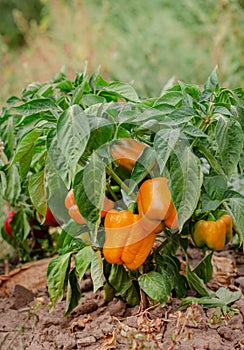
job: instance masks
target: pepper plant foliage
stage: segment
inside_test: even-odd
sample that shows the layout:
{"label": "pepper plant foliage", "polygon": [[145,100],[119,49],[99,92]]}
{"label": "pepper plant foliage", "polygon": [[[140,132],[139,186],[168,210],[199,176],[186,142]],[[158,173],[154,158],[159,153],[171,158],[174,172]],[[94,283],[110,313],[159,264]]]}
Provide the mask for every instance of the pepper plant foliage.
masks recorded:
{"label": "pepper plant foliage", "polygon": [[[67,292],[66,314],[78,304],[81,295],[79,283],[86,271],[90,271],[95,291],[103,286],[107,300],[115,296],[123,299],[132,305],[140,303],[141,290],[152,300],[165,304],[171,295],[183,298],[188,288],[194,288],[199,296],[209,299],[218,297],[204,285],[211,277],[211,251],[207,251],[202,261],[192,270],[189,265],[187,252],[192,226],[196,222],[222,210],[231,215],[234,225],[234,231],[241,247],[244,241],[244,203],[243,178],[244,154],[243,150],[244,130],[244,91],[240,88],[232,90],[219,86],[216,68],[202,87],[182,82],[162,90],[161,95],[154,98],[141,98],[130,84],[117,81],[107,81],[97,72],[89,76],[86,71],[76,74],[73,82],[63,73],[58,74],[53,81],[44,83],[32,83],[23,90],[21,98],[11,97],[1,116],[1,138],[4,144],[4,151],[10,161],[7,165],[1,164],[1,197],[13,204],[17,200],[23,187],[35,209],[43,216],[48,205],[59,221],[62,228],[57,244],[58,255],[51,260],[47,273],[47,279],[51,302],[54,307],[56,300]],[[135,204],[139,186],[146,178],[163,176],[168,178],[171,195],[178,214],[179,229],[175,230],[166,229],[157,236],[156,243],[144,264],[138,270],[128,270],[122,265],[110,264],[103,258],[102,249],[105,234],[104,221],[100,216],[104,195],[115,201],[118,209],[136,208]],[[149,145],[141,154],[132,171],[127,173],[111,158],[110,145],[118,138],[133,138]],[[79,225],[70,218],[64,204],[67,193],[72,187],[78,207],[87,224]],[[179,248],[183,251],[187,265],[185,276],[180,272],[180,262],[176,254]],[[25,232],[25,211],[19,229]]]}

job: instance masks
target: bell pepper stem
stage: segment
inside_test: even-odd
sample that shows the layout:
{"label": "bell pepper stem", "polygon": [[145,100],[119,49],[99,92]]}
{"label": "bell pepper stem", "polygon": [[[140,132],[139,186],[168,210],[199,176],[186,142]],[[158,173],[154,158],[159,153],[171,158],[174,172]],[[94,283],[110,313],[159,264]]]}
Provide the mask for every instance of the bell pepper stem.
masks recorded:
{"label": "bell pepper stem", "polygon": [[108,191],[114,200],[115,201],[117,202],[118,201],[118,197],[117,196],[111,187],[109,183],[108,182],[106,186]]}
{"label": "bell pepper stem", "polygon": [[[106,171],[108,175],[110,175],[123,190],[128,194],[130,193],[129,188],[119,177],[110,167],[106,167]],[[129,195],[136,201],[136,197],[132,194]]]}

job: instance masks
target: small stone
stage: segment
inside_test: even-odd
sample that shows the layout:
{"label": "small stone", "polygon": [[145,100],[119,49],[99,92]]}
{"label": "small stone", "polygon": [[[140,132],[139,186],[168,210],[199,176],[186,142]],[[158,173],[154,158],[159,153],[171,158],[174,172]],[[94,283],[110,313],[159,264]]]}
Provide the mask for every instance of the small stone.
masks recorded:
{"label": "small stone", "polygon": [[83,347],[90,346],[91,344],[95,344],[97,340],[96,339],[94,336],[87,336],[89,337],[85,337],[77,340],[77,348],[80,349]]}

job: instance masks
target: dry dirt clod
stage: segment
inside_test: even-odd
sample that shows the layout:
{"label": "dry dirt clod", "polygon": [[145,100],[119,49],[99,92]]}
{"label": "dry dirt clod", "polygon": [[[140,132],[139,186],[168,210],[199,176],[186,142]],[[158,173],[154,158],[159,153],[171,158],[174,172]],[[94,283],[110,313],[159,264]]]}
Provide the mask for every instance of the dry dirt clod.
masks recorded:
{"label": "dry dirt clod", "polygon": [[25,307],[26,306],[31,302],[34,301],[34,294],[29,290],[21,285],[17,284],[17,285],[12,286],[11,291],[12,296],[14,300],[14,301],[11,307],[13,309],[18,310]]}

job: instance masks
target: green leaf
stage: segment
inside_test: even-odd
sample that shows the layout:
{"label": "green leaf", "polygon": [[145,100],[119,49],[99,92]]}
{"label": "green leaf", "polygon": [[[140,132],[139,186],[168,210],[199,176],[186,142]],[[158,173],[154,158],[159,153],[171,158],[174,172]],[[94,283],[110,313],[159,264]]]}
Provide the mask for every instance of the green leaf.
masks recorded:
{"label": "green leaf", "polygon": [[222,287],[218,289],[215,294],[216,294],[216,297],[220,299],[225,305],[227,305],[231,304],[241,298],[242,294],[241,290],[240,290],[233,292],[226,288]]}
{"label": "green leaf", "polygon": [[154,258],[160,273],[164,275],[165,273],[167,278],[171,280],[171,289],[174,289],[177,297],[180,298],[184,297],[187,291],[187,287],[188,287],[186,279],[180,272],[181,266],[179,259],[175,255],[179,247],[178,236],[175,236],[173,240],[169,239],[167,243],[160,252],[155,251]]}
{"label": "green leaf", "polygon": [[192,105],[192,103],[193,99],[198,101],[200,94],[201,90],[200,92],[199,86],[191,84],[188,84],[181,81],[179,81],[179,85],[182,91],[184,98],[184,102],[185,104],[187,100],[187,104]]}
{"label": "green leaf", "polygon": [[42,130],[38,129],[33,129],[33,130],[24,135],[20,141],[19,141],[16,152],[13,159],[11,163],[12,164],[19,162],[19,165],[20,175],[23,180],[26,176],[29,170],[33,156],[35,143],[38,138],[42,133]]}
{"label": "green leaf", "polygon": [[189,147],[185,147],[182,153],[175,149],[176,153],[171,162],[170,169],[170,182],[169,184],[171,191],[173,201],[178,213],[179,228],[180,232],[184,224],[192,215],[197,205],[200,195],[203,177],[200,161],[192,152]]}
{"label": "green leaf", "polygon": [[95,95],[93,94],[85,94],[82,96],[81,103],[81,104],[86,106],[88,107],[95,104],[100,103],[105,103],[106,101],[106,99],[104,97]]}
{"label": "green leaf", "polygon": [[102,90],[104,91],[112,92],[116,93],[119,97],[124,98],[127,100],[135,102],[140,102],[140,100],[134,88],[129,84],[121,82],[116,82],[118,81],[110,83],[109,84],[108,86],[104,86]]}
{"label": "green leaf", "polygon": [[27,238],[30,232],[30,227],[27,216],[22,207],[21,209],[19,209],[16,215],[14,215],[12,222],[11,220],[11,225],[13,234],[17,241],[19,245],[22,245],[23,241],[25,241]]}
{"label": "green leaf", "polygon": [[73,175],[75,174],[77,164],[85,149],[90,135],[90,130],[88,120],[86,115],[82,109],[79,105],[73,105],[66,109],[60,117],[57,124],[57,140],[58,146],[62,149],[64,156],[65,154],[66,161]]}
{"label": "green leaf", "polygon": [[101,253],[100,251],[95,251],[94,254],[93,258],[91,262],[91,276],[93,283],[93,289],[94,293],[100,288],[103,286],[103,264],[102,260]]}
{"label": "green leaf", "polygon": [[196,303],[201,305],[206,308],[214,308],[218,307],[223,308],[224,313],[225,312],[228,305],[236,301],[241,298],[242,294],[241,290],[234,292],[231,291],[223,287],[221,287],[218,291],[211,296],[205,296],[200,298],[194,297],[188,297],[182,300],[180,307],[181,307],[193,304],[191,303]]}
{"label": "green leaf", "polygon": [[148,296],[154,300],[159,302],[163,305],[165,305],[170,295],[170,292],[172,288],[172,286],[170,285],[168,277],[166,277],[166,273],[164,276],[161,274],[155,271],[151,271],[151,272],[141,275],[138,279],[139,284],[141,288]]}
{"label": "green leaf", "polygon": [[47,198],[45,182],[45,172],[43,169],[41,172],[33,174],[30,176],[28,185],[28,189],[31,200],[34,206],[41,215],[45,217],[46,213],[47,205]]}
{"label": "green leaf", "polygon": [[76,271],[74,268],[69,274],[68,277],[68,282],[66,298],[66,305],[65,316],[66,316],[79,304],[79,300],[80,300],[82,296],[80,288],[77,280]]}
{"label": "green leaf", "polygon": [[154,146],[156,153],[159,166],[160,170],[160,173],[162,173],[166,164],[166,163],[180,136],[180,129],[173,129],[165,128],[167,129],[162,129],[158,132],[156,134],[154,142]]}
{"label": "green leaf", "polygon": [[187,125],[183,128],[183,132],[188,135],[195,137],[207,138],[207,135],[202,131],[200,129],[193,125]]}
{"label": "green leaf", "polygon": [[210,165],[218,175],[220,175],[225,178],[226,177],[224,172],[221,166],[213,154],[204,146],[198,143],[198,149],[204,156],[207,160]]}
{"label": "green leaf", "polygon": [[91,131],[89,141],[87,146],[88,152],[92,152],[93,150],[97,149],[104,144],[112,140],[112,139],[114,132],[115,126],[113,122],[104,118],[92,116],[88,116],[89,123]]}
{"label": "green leaf", "polygon": [[127,302],[132,306],[139,304],[139,297],[136,289],[128,273],[122,265],[120,265],[112,264],[108,280],[109,283],[114,289],[116,291],[115,296],[121,296]]}
{"label": "green leaf", "polygon": [[131,174],[130,180],[129,194],[133,192],[135,188],[148,174],[152,174],[153,169],[156,165],[157,164],[156,155],[155,151],[150,147],[146,147],[142,152],[137,160],[135,165]]}
{"label": "green leaf", "polygon": [[67,275],[70,267],[71,253],[67,253],[67,254],[59,256],[56,257],[51,260],[48,266],[47,273],[47,282],[49,295],[51,303],[51,310],[52,310],[59,296],[62,298],[63,296],[65,287],[67,283]]}
{"label": "green leaf", "polygon": [[61,90],[62,91],[66,93],[68,93],[72,91],[74,87],[71,81],[67,79],[66,79],[62,81],[60,81],[57,85],[56,83],[56,88]]}
{"label": "green leaf", "polygon": [[75,222],[71,219],[70,219],[62,228],[63,231],[72,237],[81,239],[83,244],[86,245],[91,245],[91,243],[89,235],[89,230],[87,226],[85,225],[81,225]]}
{"label": "green leaf", "polygon": [[211,73],[204,85],[204,90],[215,91],[216,87],[218,87],[218,69],[216,66],[213,71]]}
{"label": "green leaf", "polygon": [[48,196],[47,201],[48,201],[48,205],[50,208],[55,217],[60,221],[64,223],[68,221],[70,217],[66,208],[65,207],[64,203],[67,193],[67,189],[66,184],[65,184],[60,176],[60,174],[54,166],[49,157],[47,158],[45,176],[47,187]]}
{"label": "green leaf", "polygon": [[19,173],[16,165],[14,163],[11,167],[6,170],[6,174],[7,186],[6,190],[4,194],[4,198],[12,205],[14,205],[17,203],[19,196],[21,192],[21,183]]}
{"label": "green leaf", "polygon": [[78,252],[75,256],[74,261],[75,259],[75,264],[76,270],[80,279],[82,280],[86,271],[87,271],[90,266],[91,263],[94,258],[95,254],[91,246],[86,246]]}
{"label": "green leaf", "polygon": [[227,183],[226,179],[219,175],[214,175],[216,176],[206,176],[204,179],[203,185],[205,190],[209,197],[209,198],[213,199],[222,200],[225,192],[227,188]]}
{"label": "green leaf", "polygon": [[37,113],[43,112],[57,108],[55,104],[51,99],[44,98],[42,99],[34,99],[23,104],[15,107],[13,107],[17,112],[25,116]]}
{"label": "green leaf", "polygon": [[217,123],[215,131],[216,140],[218,148],[218,153],[220,157],[223,168],[227,176],[231,176],[235,171],[238,163],[240,159],[241,153],[243,150],[243,132],[241,126],[237,120],[223,117],[220,117]]}
{"label": "green leaf", "polygon": [[106,181],[105,165],[94,152],[91,157],[88,165],[83,170],[76,174],[74,182],[74,193],[77,204],[81,214],[88,222],[95,223],[99,219],[101,210],[103,205],[105,191]]}
{"label": "green leaf", "polygon": [[4,143],[4,152],[9,160],[10,159],[11,159],[14,153],[16,145],[15,144],[14,130],[13,119],[12,117],[8,117],[10,118],[2,125],[1,126],[0,132],[1,138]]}
{"label": "green leaf", "polygon": [[202,205],[201,211],[202,213],[206,213],[210,211],[214,211],[221,205],[222,201],[217,199],[211,199],[207,193],[202,193],[201,199]]}
{"label": "green leaf", "polygon": [[228,191],[225,196],[228,200],[224,203],[225,207],[233,219],[234,227],[237,233],[239,234],[240,242],[242,245],[244,242],[244,196],[234,191]]}
{"label": "green leaf", "polygon": [[159,104],[165,103],[170,105],[175,106],[181,101],[183,97],[181,92],[179,91],[170,91],[163,94],[163,95],[158,98],[157,99],[154,104],[154,106],[158,105]]}
{"label": "green leaf", "polygon": [[58,143],[57,141],[56,130],[50,130],[47,135],[47,139],[46,141],[49,158],[49,160],[52,164],[52,168],[56,168],[54,170],[56,174],[60,177],[65,184],[67,188],[70,188],[71,182],[71,172],[69,168],[62,148],[60,148]]}
{"label": "green leaf", "polygon": [[212,295],[212,292],[206,288],[206,287],[203,280],[193,271],[192,272],[189,265],[187,262],[186,269],[186,277],[190,288],[197,291],[197,293],[201,296],[208,296],[208,297]]}
{"label": "green leaf", "polygon": [[212,251],[202,259],[194,269],[193,272],[197,274],[198,278],[199,276],[206,284],[212,277],[213,272],[212,259],[213,251]]}

